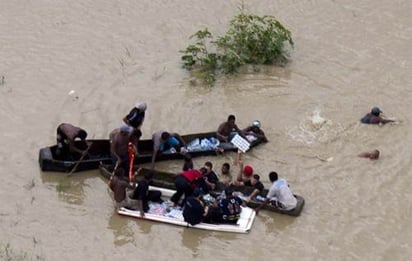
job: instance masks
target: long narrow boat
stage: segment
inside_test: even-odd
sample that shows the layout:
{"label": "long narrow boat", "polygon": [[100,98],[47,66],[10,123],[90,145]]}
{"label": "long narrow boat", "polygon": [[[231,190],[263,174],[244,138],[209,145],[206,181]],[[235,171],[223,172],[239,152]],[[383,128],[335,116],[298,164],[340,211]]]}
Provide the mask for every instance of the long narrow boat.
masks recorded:
{"label": "long narrow boat", "polygon": [[[77,160],[69,160],[59,159],[56,155],[57,146],[56,145],[45,147],[39,150],[39,164],[42,171],[69,172],[77,165],[76,172],[81,171],[95,169],[99,168],[100,162],[107,163],[111,163],[110,148],[110,143],[109,139],[93,139],[88,141],[92,142],[91,148],[89,149],[89,153],[85,159],[81,161]],[[219,150],[202,147],[200,142],[206,141],[212,138],[216,138],[216,132],[207,132],[203,133],[182,135],[183,140],[188,144],[194,144],[198,146],[192,146],[188,153],[193,157],[217,155],[221,153]],[[141,163],[146,163],[151,162],[153,151],[153,143],[151,139],[147,139],[145,140],[140,140],[138,146],[139,154],[135,161]],[[183,159],[183,155],[179,153],[161,153],[156,159],[156,161]],[[222,144],[225,151],[236,151],[237,149],[233,144],[229,143]],[[250,148],[257,146],[263,142],[260,138],[250,142]]]}
{"label": "long narrow boat", "polygon": [[[178,174],[167,172],[154,170],[152,182],[153,186],[175,190],[175,186],[174,181]],[[294,209],[290,210],[284,210],[270,204],[265,205],[263,208],[270,211],[288,215],[298,217],[301,213],[305,204],[305,201],[303,197],[295,194],[297,201],[297,205]],[[101,175],[106,178],[109,179],[112,173],[113,169],[112,165],[102,164],[99,168]],[[253,190],[253,187],[243,186],[234,186],[233,189],[241,193],[241,195],[246,196],[251,194]],[[255,200],[247,201],[247,205],[252,208],[255,208],[262,205],[262,201]],[[219,183],[216,191],[211,194],[214,196],[216,196],[221,193],[224,187],[223,183]],[[143,175],[148,172],[151,172],[151,169],[145,168],[138,168],[137,175]],[[265,189],[261,194],[262,197],[265,197],[269,190]]]}
{"label": "long narrow boat", "polygon": [[[200,223],[192,226],[184,220],[181,208],[175,207],[164,207],[164,204],[156,203],[151,203],[149,213],[145,213],[143,218],[140,215],[140,211],[132,210],[125,208],[118,209],[118,214],[134,218],[181,226],[188,228],[192,228],[215,231],[238,233],[248,233],[252,227],[256,214],[254,210],[248,207],[243,207],[239,219],[236,224],[220,224]],[[170,198],[176,192],[173,190],[151,186],[150,189],[158,190],[162,192],[162,198]]]}

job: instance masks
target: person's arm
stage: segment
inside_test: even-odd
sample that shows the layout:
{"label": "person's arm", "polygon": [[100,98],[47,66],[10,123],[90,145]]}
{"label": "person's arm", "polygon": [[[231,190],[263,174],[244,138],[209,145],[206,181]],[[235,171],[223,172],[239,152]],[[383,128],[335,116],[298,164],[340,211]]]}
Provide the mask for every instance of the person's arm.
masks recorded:
{"label": "person's arm", "polygon": [[381,119],[381,123],[383,124],[395,122],[394,120],[386,119]]}
{"label": "person's arm", "polygon": [[259,138],[264,142],[268,142],[268,140],[266,136],[265,135],[264,131],[260,129],[260,133],[257,134],[258,139]]}
{"label": "person's arm", "polygon": [[114,138],[111,143],[111,151],[117,159],[116,164],[116,168],[120,165],[121,161],[122,161],[120,156],[118,155],[117,150],[117,145],[116,138]]}
{"label": "person's arm", "polygon": [[216,186],[216,184],[212,182],[211,182],[206,178],[205,177],[205,182],[210,189],[211,190],[215,190]]}
{"label": "person's arm", "polygon": [[384,124],[392,122],[394,122],[394,120],[387,119],[383,119],[382,117],[375,116],[370,119],[370,124]]}
{"label": "person's arm", "polygon": [[261,203],[263,204],[259,205],[255,210],[257,216],[259,212],[261,208],[262,208],[267,205],[268,201],[269,203],[269,198],[267,198]]}
{"label": "person's arm", "polygon": [[158,153],[158,149],[154,149],[152,157],[151,168],[153,171],[154,169],[155,161]]}
{"label": "person's arm", "polygon": [[181,146],[185,147],[186,145],[185,141],[183,139],[178,133],[174,133],[173,136],[178,139],[181,145]]}
{"label": "person's arm", "polygon": [[129,125],[129,121],[127,117],[127,115],[123,118],[123,122],[128,125]]}
{"label": "person's arm", "polygon": [[[242,159],[241,161],[240,156],[237,159],[237,163],[239,167],[238,175],[237,175],[236,179],[238,182],[242,182],[243,180],[243,169],[244,165]],[[238,155],[240,155],[240,154],[239,152]]]}
{"label": "person's arm", "polygon": [[234,128],[238,133],[240,136],[247,140],[247,138],[245,134],[242,130],[240,130],[238,126],[235,124]]}
{"label": "person's arm", "polygon": [[76,152],[82,155],[83,154],[85,150],[81,150],[76,147],[74,140],[70,139],[68,139],[69,143],[69,147],[71,152]]}
{"label": "person's arm", "polygon": [[258,195],[260,191],[259,189],[255,188],[252,193],[251,193],[249,197],[247,197],[246,201],[248,202],[250,201]]}

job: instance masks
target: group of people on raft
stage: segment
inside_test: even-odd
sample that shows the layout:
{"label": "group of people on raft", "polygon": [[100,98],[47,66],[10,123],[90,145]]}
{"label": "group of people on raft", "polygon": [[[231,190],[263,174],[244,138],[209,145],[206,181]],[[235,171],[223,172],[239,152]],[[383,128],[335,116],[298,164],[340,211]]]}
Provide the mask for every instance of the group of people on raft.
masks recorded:
{"label": "group of people on raft", "polygon": [[[263,191],[264,187],[258,174],[253,173],[253,169],[250,165],[243,166],[239,153],[234,165],[239,165],[239,173],[233,181],[229,175],[230,163],[224,163],[222,167],[222,182],[226,187],[220,197],[217,198],[214,204],[208,205],[202,200],[202,196],[216,189],[219,180],[216,174],[212,169],[212,163],[208,162],[199,170],[194,169],[189,153],[185,150],[186,144],[179,134],[162,130],[152,134],[153,145],[152,170],[158,154],[171,149],[186,155],[182,173],[175,180],[176,192],[171,199],[171,206],[183,205],[183,212],[185,220],[192,225],[202,221],[211,222],[236,223],[240,215],[242,200],[235,195],[233,188],[237,186],[248,186],[253,187],[253,191],[244,201],[254,200]],[[144,121],[147,105],[143,102],[138,102],[123,119],[122,125],[110,133],[111,152],[114,168],[114,173],[110,180],[109,185],[114,194],[114,198],[118,207],[127,207],[140,210],[142,216],[149,210],[148,201],[161,201],[161,193],[157,191],[149,191],[149,185],[153,176],[152,172],[147,173],[133,184],[128,181],[125,171],[129,166],[130,155],[138,155],[138,141],[142,135],[141,128]],[[82,157],[87,154],[90,144],[86,142],[87,132],[81,128],[63,122],[57,129],[57,157]],[[285,210],[291,210],[295,208],[297,202],[285,179],[279,179],[277,173],[273,171],[269,173],[269,178],[272,184],[261,205],[256,210],[257,214],[260,209],[268,203]],[[217,139],[223,143],[228,142],[237,134],[245,138],[251,135],[267,143],[267,139],[259,121],[253,121],[252,125],[242,130],[235,124],[235,115],[229,115],[226,121],[219,125],[216,134]],[[381,117],[382,110],[375,106],[371,111],[361,119],[361,123],[370,124],[386,124],[394,121]],[[377,160],[379,156],[379,151],[362,153],[358,156]],[[86,143],[86,150],[76,147],[75,139],[80,139]]]}

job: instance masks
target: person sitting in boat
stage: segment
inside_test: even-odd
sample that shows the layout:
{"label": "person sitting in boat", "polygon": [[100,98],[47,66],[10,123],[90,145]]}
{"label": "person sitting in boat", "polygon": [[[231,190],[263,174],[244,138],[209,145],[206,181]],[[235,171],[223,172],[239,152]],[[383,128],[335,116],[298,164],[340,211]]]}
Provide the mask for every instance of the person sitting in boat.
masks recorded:
{"label": "person sitting in boat", "polygon": [[234,164],[239,166],[239,170],[236,178],[233,183],[233,185],[237,186],[244,185],[244,183],[250,181],[254,173],[254,170],[252,166],[248,165],[244,166],[244,164],[242,160],[241,159],[241,153],[242,153],[239,149],[237,155],[235,162],[236,163]]}
{"label": "person sitting in boat", "polygon": [[186,201],[185,202],[183,209],[183,214],[184,220],[193,226],[194,225],[201,223],[203,219],[207,214],[205,210],[205,206],[201,199],[201,193],[200,189],[196,188],[195,190],[194,188],[192,195],[188,197]]}
{"label": "person sitting in boat", "polygon": [[226,186],[229,186],[232,182],[232,176],[230,170],[230,164],[227,162],[226,162],[222,164],[220,178],[219,180]]}
{"label": "person sitting in boat", "polygon": [[274,206],[280,209],[285,210],[293,210],[297,204],[297,200],[291,191],[287,182],[285,179],[278,179],[278,175],[275,171],[269,172],[269,178],[272,183],[272,185],[268,192],[264,201],[259,207],[254,210],[258,213],[260,209],[270,202]]}
{"label": "person sitting in boat", "polygon": [[246,138],[243,134],[242,132],[235,123],[236,119],[234,115],[229,115],[227,121],[220,124],[216,133],[216,137],[217,137],[219,141],[228,143],[236,134],[238,134],[244,138]]}
{"label": "person sitting in boat", "polygon": [[[68,123],[61,123],[57,128],[57,134],[56,139],[57,145],[56,154],[57,158],[64,159],[79,159],[83,154],[87,153],[87,148],[89,144],[86,141],[87,133],[84,129],[80,128]],[[76,143],[77,138],[81,140],[81,143]],[[85,149],[80,148],[84,147]]]}
{"label": "person sitting in boat", "polygon": [[140,216],[143,217],[145,212],[148,212],[149,208],[149,204],[148,203],[149,201],[156,202],[161,202],[161,191],[155,190],[149,190],[149,185],[151,180],[153,176],[153,172],[146,172],[143,176],[139,176],[137,177],[138,181],[137,180],[137,185],[133,193],[132,198],[134,200],[136,200],[137,210],[141,211],[140,212]]}
{"label": "person sitting in boat", "polygon": [[145,112],[147,108],[147,104],[144,102],[136,102],[135,107],[131,109],[131,110],[123,119],[124,124],[130,127],[130,132],[132,132],[134,128],[136,130],[140,130],[145,118]]}
{"label": "person sitting in boat", "polygon": [[257,174],[253,174],[250,179],[246,181],[237,182],[233,185],[238,186],[245,186],[252,187],[253,189],[252,193],[244,200],[247,202],[248,202],[254,199],[255,199],[256,196],[263,192],[264,188],[264,186],[262,182],[260,180],[260,176]]}
{"label": "person sitting in boat", "polygon": [[236,224],[239,218],[240,218],[241,210],[241,206],[245,204],[244,203],[239,197],[235,196],[234,197],[234,193],[233,188],[229,187],[225,188],[225,193],[226,197],[224,198],[219,199],[218,204],[221,214],[221,222],[223,223],[227,223]]}
{"label": "person sitting in boat", "polygon": [[111,132],[110,135],[110,148],[112,159],[113,165],[117,167],[121,167],[125,169],[127,169],[129,164],[129,156],[128,152],[130,137],[130,129],[125,125],[121,125],[120,129],[116,129]]}
{"label": "person sitting in boat", "polygon": [[268,142],[268,140],[265,135],[264,131],[261,129],[261,125],[260,121],[256,120],[254,120],[251,125],[242,130],[243,134],[244,134],[250,142],[251,140],[252,139],[247,136],[252,136],[254,140],[259,139],[263,141],[264,142]]}
{"label": "person sitting in boat", "polygon": [[200,170],[192,169],[190,170],[184,171],[184,172],[176,177],[175,182],[176,192],[172,195],[171,200],[173,204],[173,206],[177,206],[178,205],[182,195],[184,194],[183,205],[186,200],[193,192],[194,189],[204,185],[202,184],[201,184],[203,180],[203,176]]}
{"label": "person sitting in boat", "polygon": [[184,148],[186,145],[185,141],[182,138],[178,133],[169,132],[165,131],[160,131],[156,132],[152,135],[153,147],[152,165],[152,169],[154,169],[154,165],[156,158],[159,153],[163,153],[167,151],[171,153],[175,153],[176,151],[180,151],[185,152]]}
{"label": "person sitting in boat", "polygon": [[214,191],[219,181],[219,180],[216,174],[213,170],[213,164],[209,161],[208,161],[204,163],[205,172],[203,175],[203,176],[206,186],[205,186],[207,190],[203,192],[207,193],[210,191]]}
{"label": "person sitting in boat", "polygon": [[376,160],[378,159],[380,154],[379,150],[375,150],[371,152],[364,152],[358,155],[358,157],[368,158],[372,160]]}
{"label": "person sitting in boat", "polygon": [[373,107],[371,110],[371,112],[365,115],[360,121],[365,124],[384,124],[388,123],[395,122],[394,120],[386,119],[383,118],[379,115],[382,113],[381,109],[377,107]]}
{"label": "person sitting in boat", "polygon": [[116,209],[120,208],[121,207],[134,208],[133,203],[133,202],[126,191],[127,190],[128,190],[132,191],[132,187],[125,176],[125,172],[123,168],[120,167],[115,170],[114,175],[112,175],[110,179],[108,184],[110,188],[114,193],[114,199],[116,203]]}

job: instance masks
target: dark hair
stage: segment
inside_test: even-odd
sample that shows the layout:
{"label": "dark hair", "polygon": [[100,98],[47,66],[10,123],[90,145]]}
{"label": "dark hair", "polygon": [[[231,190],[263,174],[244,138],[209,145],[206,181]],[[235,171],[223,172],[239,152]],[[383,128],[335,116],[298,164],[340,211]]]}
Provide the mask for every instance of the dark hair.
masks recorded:
{"label": "dark hair", "polygon": [[230,170],[230,164],[227,162],[226,162],[221,165],[227,167],[228,170]]}
{"label": "dark hair", "polygon": [[203,174],[205,174],[207,171],[205,167],[202,167],[202,169],[201,167],[199,171]]}
{"label": "dark hair", "polygon": [[161,134],[161,138],[164,140],[168,139],[170,137],[170,133],[166,132],[164,132]]}
{"label": "dark hair", "polygon": [[206,161],[204,165],[210,168],[211,170],[213,168],[213,164],[209,161],[207,161],[207,163]]}
{"label": "dark hair", "polygon": [[196,187],[193,191],[192,195],[195,197],[199,197],[201,193],[201,189],[197,188]]}
{"label": "dark hair", "polygon": [[78,134],[78,137],[81,139],[86,139],[87,135],[87,132],[84,130],[80,130]]}
{"label": "dark hair", "polygon": [[133,136],[137,138],[139,138],[143,135],[142,134],[141,130],[137,129],[135,129],[134,131],[133,129],[132,136]]}
{"label": "dark hair", "polygon": [[278,176],[277,172],[273,171],[269,173],[269,178],[271,182],[273,182],[277,180],[278,180]]}
{"label": "dark hair", "polygon": [[260,180],[260,176],[258,174],[254,174],[253,177],[255,179],[259,181]]}
{"label": "dark hair", "polygon": [[228,116],[228,121],[235,120],[236,119],[234,115],[232,115],[232,114]]}

